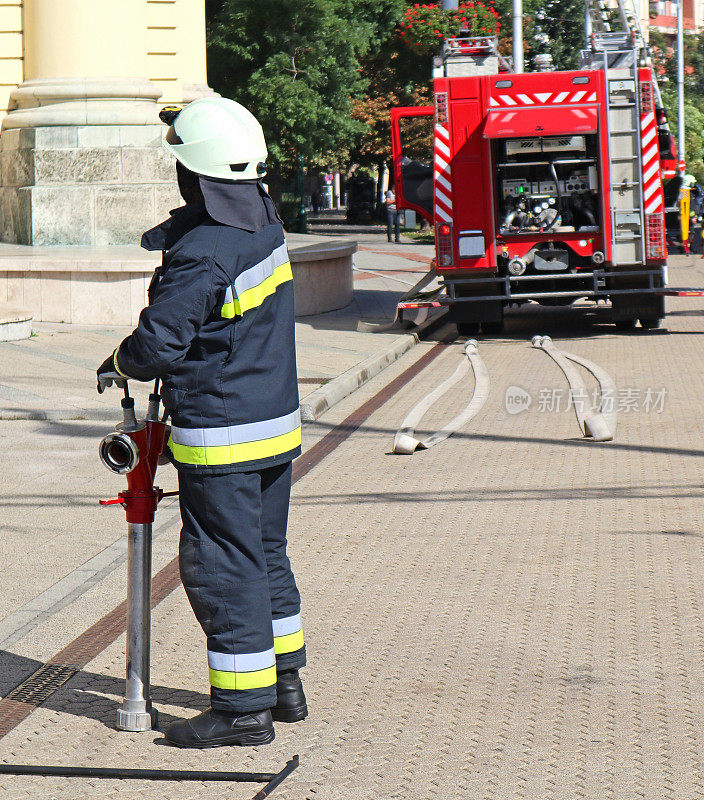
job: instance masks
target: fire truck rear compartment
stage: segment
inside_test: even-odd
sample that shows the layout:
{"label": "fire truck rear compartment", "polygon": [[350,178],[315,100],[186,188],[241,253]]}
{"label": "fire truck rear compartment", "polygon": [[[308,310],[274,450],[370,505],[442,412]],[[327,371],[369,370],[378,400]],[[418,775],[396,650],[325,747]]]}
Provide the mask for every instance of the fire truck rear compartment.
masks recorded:
{"label": "fire truck rear compartment", "polygon": [[[515,236],[521,239],[534,238],[536,234],[585,233],[592,241],[594,234],[601,234],[602,224],[598,200],[598,144],[596,135],[568,135],[562,136],[498,139],[491,140],[491,154],[494,171],[495,223],[500,242],[513,240]],[[583,266],[584,260],[568,245],[563,249],[568,258],[534,256],[529,260],[537,271],[562,271]],[[536,246],[535,250],[552,249],[549,242],[547,247]]]}
{"label": "fire truck rear compartment", "polygon": [[[502,138],[492,138],[489,143],[492,167],[496,244],[496,270],[475,270],[465,267],[461,258],[454,271],[445,273],[445,284],[451,301],[449,317],[465,332],[474,333],[480,324],[486,332],[495,332],[502,326],[504,306],[532,301],[545,305],[569,305],[578,299],[611,300],[614,321],[621,327],[634,324],[639,318],[645,327],[654,327],[664,314],[663,299],[651,293],[663,285],[661,270],[606,263],[603,211],[599,202],[604,191],[599,178],[602,171],[598,136],[595,132],[576,135]],[[635,234],[640,225],[640,216],[634,213],[631,225]],[[462,235],[458,232],[460,255]]]}

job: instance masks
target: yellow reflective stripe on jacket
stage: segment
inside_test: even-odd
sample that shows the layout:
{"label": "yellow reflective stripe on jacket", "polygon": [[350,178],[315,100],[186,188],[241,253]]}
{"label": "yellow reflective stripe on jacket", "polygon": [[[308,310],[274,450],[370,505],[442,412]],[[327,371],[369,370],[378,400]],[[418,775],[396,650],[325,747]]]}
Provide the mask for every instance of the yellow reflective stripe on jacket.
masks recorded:
{"label": "yellow reflective stripe on jacket", "polygon": [[223,318],[233,318],[237,316],[241,316],[247,311],[259,306],[269,296],[273,294],[280,285],[293,279],[290,261],[276,268],[272,274],[261,283],[247,290],[239,297],[233,297],[233,301],[224,303],[221,313]]}
{"label": "yellow reflective stripe on jacket", "polygon": [[227,288],[221,312],[222,318],[233,318],[259,306],[267,297],[273,294],[280,285],[293,279],[291,266],[286,245],[284,242],[261,261],[246,269],[235,278],[233,285]]}
{"label": "yellow reflective stripe on jacket", "polygon": [[238,672],[220,671],[209,667],[209,672],[210,684],[214,687],[223,689],[240,690],[263,688],[275,685],[276,681],[276,667],[272,666],[261,670],[246,672]]}
{"label": "yellow reflective stripe on jacket", "polygon": [[260,284],[247,290],[238,298],[234,298],[234,305],[236,314],[241,315],[245,312],[260,305],[266,297],[272,295],[276,290],[278,286],[293,279],[291,265],[289,261],[276,268],[271,276],[267,278]]}
{"label": "yellow reflective stripe on jacket", "polygon": [[300,649],[304,646],[304,638],[303,631],[300,630],[296,632],[284,636],[274,637],[274,648],[275,654],[279,655],[294,652]]}
{"label": "yellow reflective stripe on jacket", "polygon": [[232,287],[228,287],[226,291],[224,304],[221,310],[221,317],[230,319],[236,316],[234,304],[234,297]]}
{"label": "yellow reflective stripe on jacket", "polygon": [[125,378],[126,378],[130,377],[123,373],[119,367],[117,359],[117,355],[118,349],[115,349],[114,353],[113,354],[113,364],[115,369],[118,374]]}
{"label": "yellow reflective stripe on jacket", "polygon": [[295,449],[301,445],[301,430],[300,426],[294,430],[284,434],[263,440],[234,444],[214,446],[190,446],[173,443],[173,435],[169,440],[168,445],[175,459],[179,462],[185,464],[212,466],[246,462],[273,457]]}

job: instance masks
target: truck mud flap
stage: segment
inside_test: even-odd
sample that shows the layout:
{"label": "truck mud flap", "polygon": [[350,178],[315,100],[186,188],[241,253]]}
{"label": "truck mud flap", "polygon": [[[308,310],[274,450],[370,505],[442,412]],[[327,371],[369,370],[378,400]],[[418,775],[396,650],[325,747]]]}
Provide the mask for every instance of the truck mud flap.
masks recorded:
{"label": "truck mud flap", "polygon": [[612,317],[615,321],[637,319],[661,319],[665,317],[665,303],[664,296],[651,293],[617,294],[611,297]]}

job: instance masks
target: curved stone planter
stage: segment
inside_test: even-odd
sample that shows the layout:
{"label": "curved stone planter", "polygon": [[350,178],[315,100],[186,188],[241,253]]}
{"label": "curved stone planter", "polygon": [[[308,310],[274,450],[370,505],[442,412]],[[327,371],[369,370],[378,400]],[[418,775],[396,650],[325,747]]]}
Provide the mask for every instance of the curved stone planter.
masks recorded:
{"label": "curved stone planter", "polygon": [[14,341],[29,338],[32,333],[31,323],[32,319],[31,315],[26,312],[0,304],[0,341]]}
{"label": "curved stone planter", "polygon": [[352,257],[357,250],[357,242],[333,241],[309,245],[289,251],[294,280],[295,312],[297,317],[319,314],[342,308],[350,304],[353,298],[353,280]]}
{"label": "curved stone planter", "polygon": [[[147,302],[146,292],[154,269],[161,261],[161,253],[149,253],[135,246],[91,247],[35,247],[0,243],[0,302],[24,309],[37,321],[74,323],[92,325],[136,325],[140,312]],[[297,248],[292,245],[290,256],[294,278],[295,308],[297,317],[318,314],[344,307],[352,301],[352,256],[357,248],[356,243],[331,241]]]}

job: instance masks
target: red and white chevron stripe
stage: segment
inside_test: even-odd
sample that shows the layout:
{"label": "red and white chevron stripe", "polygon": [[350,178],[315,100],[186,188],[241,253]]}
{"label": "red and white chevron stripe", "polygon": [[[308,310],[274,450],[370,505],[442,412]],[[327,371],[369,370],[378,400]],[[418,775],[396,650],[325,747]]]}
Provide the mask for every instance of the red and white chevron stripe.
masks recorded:
{"label": "red and white chevron stripe", "polygon": [[435,214],[436,221],[451,223],[453,215],[452,206],[451,160],[450,139],[448,129],[442,125],[436,123],[435,127],[434,150],[434,180]]}
{"label": "red and white chevron stripe", "polygon": [[643,202],[646,215],[664,211],[664,200],[662,184],[656,120],[653,111],[647,111],[641,115],[641,156],[643,172]]}
{"label": "red and white chevron stripe", "polygon": [[549,105],[558,105],[596,102],[598,93],[585,90],[575,91],[549,92],[539,93],[497,94],[489,98],[490,107],[540,106]]}

